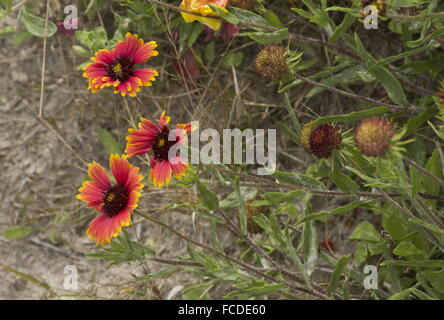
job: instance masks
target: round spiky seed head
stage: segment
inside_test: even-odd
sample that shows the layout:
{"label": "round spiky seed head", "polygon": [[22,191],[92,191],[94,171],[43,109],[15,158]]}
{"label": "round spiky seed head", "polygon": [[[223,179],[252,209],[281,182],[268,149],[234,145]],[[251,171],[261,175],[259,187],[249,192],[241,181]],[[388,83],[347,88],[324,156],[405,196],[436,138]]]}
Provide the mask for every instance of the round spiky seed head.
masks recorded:
{"label": "round spiky seed head", "polygon": [[364,8],[369,5],[375,6],[378,10],[378,14],[379,16],[383,16],[386,14],[387,6],[385,1],[383,0],[362,0],[360,4],[361,10],[360,9],[360,14],[365,17],[366,16],[367,16],[364,11]]}
{"label": "round spiky seed head", "polygon": [[262,49],[258,54],[255,59],[255,67],[258,73],[264,78],[268,80],[279,80],[283,74],[288,71],[287,62],[288,55],[285,47],[276,45],[271,45]]}
{"label": "round spiky seed head", "polygon": [[442,81],[441,84],[441,88],[438,90],[437,95],[439,103],[444,104],[444,81]]}
{"label": "round spiky seed head", "polygon": [[357,145],[359,149],[363,154],[368,156],[375,157],[384,155],[390,146],[391,142],[391,139],[395,133],[394,127],[392,123],[388,120],[383,117],[373,117],[362,120],[358,127],[356,129],[355,136],[355,140]]}
{"label": "round spiky seed head", "polygon": [[339,148],[340,143],[342,142],[342,136],[340,128],[330,124],[321,124],[316,126],[312,125],[307,125],[303,127],[301,131],[300,138],[301,143],[307,151],[313,154],[319,158],[329,158],[334,150]]}
{"label": "round spiky seed head", "polygon": [[247,10],[253,10],[257,2],[257,0],[231,0],[230,5],[236,7]]}

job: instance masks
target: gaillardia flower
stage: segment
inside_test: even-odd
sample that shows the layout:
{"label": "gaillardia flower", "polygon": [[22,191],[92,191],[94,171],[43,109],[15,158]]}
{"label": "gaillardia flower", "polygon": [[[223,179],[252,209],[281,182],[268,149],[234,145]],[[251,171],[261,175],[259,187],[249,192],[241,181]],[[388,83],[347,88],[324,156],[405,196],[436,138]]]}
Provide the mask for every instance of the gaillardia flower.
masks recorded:
{"label": "gaillardia flower", "polygon": [[127,94],[134,98],[140,90],[140,86],[151,86],[158,73],[155,69],[145,68],[136,69],[137,65],[147,61],[152,57],[157,56],[158,52],[154,50],[158,45],[154,40],[145,44],[143,39],[138,39],[137,34],[132,35],[127,32],[125,41],[119,41],[112,50],[100,49],[91,60],[94,61],[83,68],[84,71],[83,76],[89,80],[89,88],[94,93],[106,87],[114,86],[114,93],[120,93],[123,97]]}
{"label": "gaillardia flower", "polygon": [[108,243],[121,232],[122,226],[128,227],[130,223],[131,213],[136,207],[140,195],[139,191],[144,186],[140,183],[143,179],[143,176],[139,174],[139,168],[132,166],[128,161],[124,155],[120,157],[116,154],[110,156],[110,167],[115,180],[111,182],[105,169],[99,164],[94,162],[88,166],[88,175],[92,180],[84,182],[79,191],[77,198],[87,203],[87,208],[93,208],[101,214],[90,222],[89,227],[86,232],[90,239],[103,246]]}
{"label": "gaillardia flower", "polygon": [[228,5],[229,0],[183,0],[180,5],[180,9],[186,10],[192,12],[197,14],[195,15],[189,13],[181,12],[182,17],[187,23],[195,21],[198,21],[208,26],[213,30],[217,30],[220,28],[222,21],[221,19],[215,19],[210,17],[216,17],[220,16],[207,5],[210,4],[222,10],[227,11],[225,9]]}
{"label": "gaillardia flower", "polygon": [[256,57],[254,63],[257,72],[264,78],[268,80],[279,80],[283,74],[288,71],[287,61],[288,55],[286,48],[282,46],[274,45],[269,45],[261,50]]}
{"label": "gaillardia flower", "polygon": [[[185,162],[178,154],[180,145],[186,142],[186,133],[190,132],[194,129],[191,124],[178,124],[174,130],[170,131],[168,124],[171,118],[163,112],[160,117],[157,126],[148,119],[142,118],[138,125],[138,129],[128,129],[130,135],[126,137],[127,143],[125,152],[129,158],[135,155],[142,155],[151,152],[153,155],[150,161],[150,178],[153,182],[155,186],[159,186],[168,185],[173,173],[176,179],[181,179],[185,174],[189,166]],[[169,152],[173,145],[177,152]]]}
{"label": "gaillardia flower", "polygon": [[334,150],[339,148],[339,146],[342,141],[342,136],[340,128],[337,127],[330,124],[326,124],[314,125],[307,124],[302,128],[300,136],[300,141],[304,148],[309,152],[313,154],[319,158],[329,158]]}
{"label": "gaillardia flower", "polygon": [[375,157],[383,155],[389,148],[391,144],[391,138],[394,136],[395,132],[393,124],[388,120],[384,118],[375,116],[362,120],[355,132],[355,140],[357,145],[359,149],[364,155],[368,156]]}
{"label": "gaillardia flower", "polygon": [[364,11],[364,8],[369,5],[371,5],[377,8],[378,12],[378,15],[381,16],[385,15],[386,11],[386,5],[385,0],[361,0],[360,7],[361,7],[360,14],[365,17],[366,16],[367,16]]}

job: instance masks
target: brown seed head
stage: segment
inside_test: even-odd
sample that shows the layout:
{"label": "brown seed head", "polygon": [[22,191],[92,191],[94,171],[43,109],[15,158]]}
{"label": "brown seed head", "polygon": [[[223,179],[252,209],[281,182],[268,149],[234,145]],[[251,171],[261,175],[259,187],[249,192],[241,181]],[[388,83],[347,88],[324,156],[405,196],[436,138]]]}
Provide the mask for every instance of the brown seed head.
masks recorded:
{"label": "brown seed head", "polygon": [[262,49],[258,54],[255,59],[255,67],[258,73],[264,78],[268,80],[279,80],[283,74],[288,71],[287,62],[288,55],[285,47],[276,45],[271,45]]}
{"label": "brown seed head", "polygon": [[319,158],[329,158],[334,150],[339,148],[339,146],[342,141],[342,136],[341,132],[339,128],[330,124],[323,124],[315,126],[311,125],[305,125],[301,131],[300,139],[301,143],[308,152],[312,153]]}

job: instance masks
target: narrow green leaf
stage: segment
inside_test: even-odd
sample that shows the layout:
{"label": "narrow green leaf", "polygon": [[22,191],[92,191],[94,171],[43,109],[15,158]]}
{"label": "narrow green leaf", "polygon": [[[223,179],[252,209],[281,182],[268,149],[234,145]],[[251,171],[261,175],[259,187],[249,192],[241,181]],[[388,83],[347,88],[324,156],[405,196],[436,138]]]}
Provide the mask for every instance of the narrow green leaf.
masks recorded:
{"label": "narrow green leaf", "polygon": [[351,256],[351,254],[350,254],[340,258],[332,275],[327,288],[327,295],[332,295],[332,294],[337,287],[341,276],[344,271],[347,264]]}
{"label": "narrow green leaf", "polygon": [[122,148],[120,146],[118,142],[114,137],[108,130],[103,128],[99,128],[97,131],[98,135],[99,135],[99,139],[106,152],[110,154],[119,154],[119,156],[122,152]]}
{"label": "narrow green leaf", "polygon": [[6,229],[3,234],[5,238],[11,240],[15,240],[26,237],[27,236],[31,233],[33,229],[31,227],[27,226],[14,226]]}
{"label": "narrow green leaf", "polygon": [[217,195],[201,182],[198,179],[197,184],[197,189],[199,193],[200,198],[205,207],[207,207],[210,211],[214,211],[218,209],[219,207],[219,201]]}
{"label": "narrow green leaf", "polygon": [[340,123],[344,123],[357,121],[372,116],[384,114],[390,110],[388,107],[376,107],[372,108],[359,111],[356,111],[346,114],[327,116],[321,117],[309,123],[309,125],[315,125],[334,122]]}

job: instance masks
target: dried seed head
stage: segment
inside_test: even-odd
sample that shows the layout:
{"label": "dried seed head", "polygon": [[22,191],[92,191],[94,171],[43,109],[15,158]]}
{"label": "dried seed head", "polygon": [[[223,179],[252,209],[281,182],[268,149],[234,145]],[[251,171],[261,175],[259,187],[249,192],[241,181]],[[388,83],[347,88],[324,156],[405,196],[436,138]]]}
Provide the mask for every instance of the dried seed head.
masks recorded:
{"label": "dried seed head", "polygon": [[356,129],[355,136],[355,140],[358,147],[361,152],[365,155],[374,157],[383,155],[387,150],[390,146],[392,137],[395,133],[394,127],[392,123],[388,120],[384,118],[380,117],[372,117],[361,121],[359,125]]}
{"label": "dried seed head", "polygon": [[339,148],[339,146],[342,141],[342,136],[340,128],[330,124],[323,124],[315,126],[311,125],[305,125],[301,131],[300,139],[301,143],[307,151],[313,154],[319,158],[329,158],[334,150]]}
{"label": "dried seed head", "polygon": [[230,3],[230,5],[236,7],[247,10],[253,10],[257,2],[257,0],[231,0]]}
{"label": "dried seed head", "polygon": [[287,62],[288,55],[285,47],[276,45],[271,45],[262,49],[258,54],[255,59],[255,67],[258,73],[264,78],[270,80],[279,80],[283,74],[288,71]]}
{"label": "dried seed head", "polygon": [[367,16],[364,11],[364,8],[369,5],[375,6],[378,10],[378,15],[380,16],[384,16],[386,13],[387,8],[386,4],[384,0],[361,0],[360,8],[361,6],[360,14],[365,17],[366,16]]}

